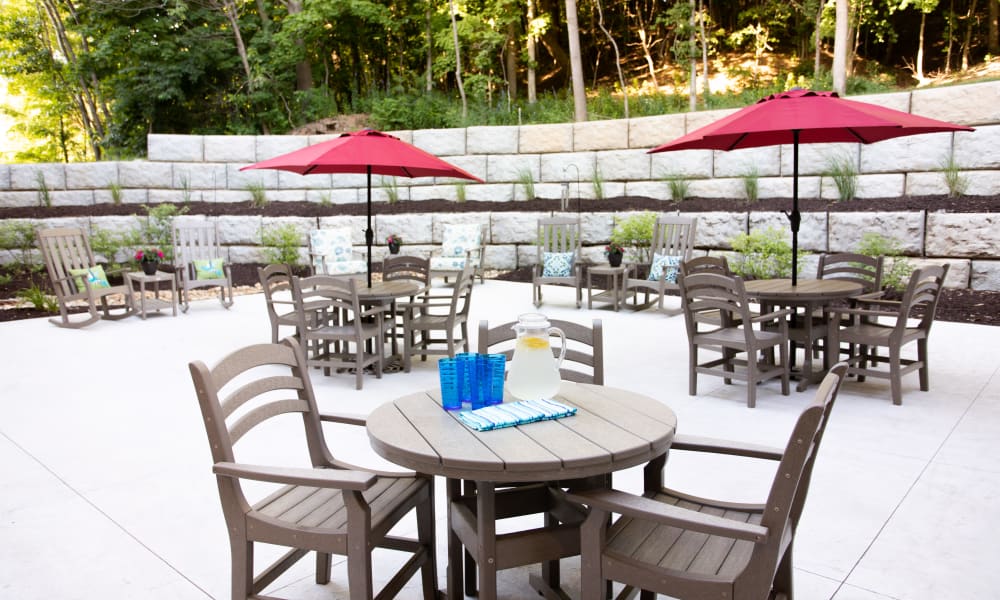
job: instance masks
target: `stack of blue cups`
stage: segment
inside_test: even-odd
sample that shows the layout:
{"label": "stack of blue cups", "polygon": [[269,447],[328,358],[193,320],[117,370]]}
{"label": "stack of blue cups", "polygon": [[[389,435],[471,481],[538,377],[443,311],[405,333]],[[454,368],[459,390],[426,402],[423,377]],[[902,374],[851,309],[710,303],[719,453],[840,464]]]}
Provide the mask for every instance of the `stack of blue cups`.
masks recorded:
{"label": "stack of blue cups", "polygon": [[503,402],[504,373],[506,361],[504,354],[457,353],[454,359],[448,358],[440,359],[438,363],[442,397],[442,406],[447,410],[456,410],[466,407],[476,409]]}

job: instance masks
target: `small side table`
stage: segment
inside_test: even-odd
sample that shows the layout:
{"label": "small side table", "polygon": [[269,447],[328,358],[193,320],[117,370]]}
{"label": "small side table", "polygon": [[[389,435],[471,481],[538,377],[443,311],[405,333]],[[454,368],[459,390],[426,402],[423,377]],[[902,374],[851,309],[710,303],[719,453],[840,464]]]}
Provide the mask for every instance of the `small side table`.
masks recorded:
{"label": "small side table", "polygon": [[[154,310],[158,311],[165,308],[171,308],[173,317],[177,315],[177,295],[175,278],[173,274],[164,272],[158,272],[153,275],[147,275],[142,271],[126,273],[125,277],[130,292],[134,294],[136,282],[138,283],[139,303],[139,315],[142,319],[146,319],[148,311]],[[170,289],[170,300],[162,299],[160,295],[160,284],[167,282]],[[146,285],[153,282],[154,297],[146,298]]]}
{"label": "small side table", "polygon": [[[624,265],[613,267],[609,265],[602,265],[598,266],[590,266],[587,271],[588,301],[588,309],[592,309],[592,303],[595,299],[599,301],[610,302],[617,313],[618,310],[625,297],[625,291],[624,287],[625,281],[624,275],[628,267]],[[607,290],[593,295],[593,287],[592,275],[598,275],[610,277],[611,284]]]}

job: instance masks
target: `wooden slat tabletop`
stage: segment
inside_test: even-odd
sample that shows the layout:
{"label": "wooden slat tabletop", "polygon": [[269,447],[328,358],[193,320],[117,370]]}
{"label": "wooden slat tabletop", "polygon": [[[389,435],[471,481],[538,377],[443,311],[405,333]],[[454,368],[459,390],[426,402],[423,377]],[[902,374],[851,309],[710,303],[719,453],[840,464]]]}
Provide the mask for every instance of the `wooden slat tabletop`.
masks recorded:
{"label": "wooden slat tabletop", "polygon": [[400,398],[373,411],[367,420],[370,443],[381,456],[401,466],[422,472],[451,478],[498,482],[551,480],[593,476],[641,464],[668,450],[676,427],[676,417],[670,409],[657,400],[621,389],[564,382],[556,400],[578,407],[577,415],[566,418],[483,432],[474,431],[460,422],[455,414],[441,409],[438,392],[421,392]]}
{"label": "wooden slat tabletop", "polygon": [[859,294],[863,289],[860,283],[837,279],[810,279],[798,280],[795,286],[791,286],[791,279],[769,279],[767,280],[753,280],[745,282],[745,288],[748,294],[752,296],[770,299],[792,300],[796,299],[809,300],[830,300]]}

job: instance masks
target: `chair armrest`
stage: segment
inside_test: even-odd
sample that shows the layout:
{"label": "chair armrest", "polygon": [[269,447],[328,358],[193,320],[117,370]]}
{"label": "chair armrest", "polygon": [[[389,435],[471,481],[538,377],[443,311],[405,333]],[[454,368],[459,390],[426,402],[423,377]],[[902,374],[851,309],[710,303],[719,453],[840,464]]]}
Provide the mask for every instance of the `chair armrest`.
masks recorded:
{"label": "chair armrest", "polygon": [[750,322],[757,323],[770,321],[788,317],[793,313],[792,309],[785,309],[761,314],[752,318]]}
{"label": "chair armrest", "polygon": [[257,465],[245,465],[228,462],[218,462],[213,467],[213,472],[219,475],[282,484],[311,486],[359,491],[367,490],[376,482],[377,476],[370,472],[315,468],[273,467]]}
{"label": "chair armrest", "polygon": [[354,425],[365,426],[367,421],[365,417],[340,413],[320,413],[319,416],[321,422],[330,422]]}
{"label": "chair armrest", "polygon": [[772,447],[697,436],[676,435],[671,443],[670,450],[677,450],[712,453],[771,460],[782,460],[784,450]]}
{"label": "chair armrest", "polygon": [[661,524],[683,528],[709,534],[750,541],[757,543],[767,543],[769,535],[768,528],[757,525],[690,510],[667,504],[642,496],[638,496],[617,490],[594,489],[583,491],[567,493],[567,499],[610,513],[617,513],[655,522]]}

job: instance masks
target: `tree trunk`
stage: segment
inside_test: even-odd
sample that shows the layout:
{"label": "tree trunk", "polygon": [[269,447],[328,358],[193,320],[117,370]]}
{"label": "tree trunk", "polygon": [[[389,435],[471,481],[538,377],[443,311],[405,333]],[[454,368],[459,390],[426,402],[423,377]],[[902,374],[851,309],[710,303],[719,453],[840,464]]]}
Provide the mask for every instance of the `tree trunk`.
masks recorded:
{"label": "tree trunk", "polygon": [[595,4],[598,11],[599,18],[598,23],[600,28],[612,45],[615,57],[615,63],[623,98],[624,118],[628,119],[630,117],[629,108],[629,103],[628,94],[621,66],[621,59],[617,44],[614,38],[604,25],[603,12],[600,0],[596,0]]}
{"label": "tree trunk", "polygon": [[822,49],[822,43],[820,35],[822,16],[825,3],[821,1],[818,4],[814,28],[814,76],[818,76],[822,67],[821,57]]}
{"label": "tree trunk", "polygon": [[536,51],[536,38],[534,28],[534,0],[527,0],[527,15],[528,29],[526,38],[527,44],[528,61],[527,70],[527,88],[528,104],[534,104],[537,100],[537,94],[536,71],[535,67],[537,58]]}
{"label": "tree trunk", "polygon": [[433,88],[433,45],[432,14],[433,0],[428,0],[427,7],[425,14],[426,38],[427,45],[426,62],[425,87],[426,92],[431,92]]}
{"label": "tree trunk", "polygon": [[567,28],[570,56],[570,65],[574,106],[574,121],[583,122],[587,121],[587,109],[586,96],[582,66],[582,59],[579,38],[579,29],[576,0],[565,0]]}
{"label": "tree trunk", "polygon": [[705,28],[705,10],[702,3],[703,0],[698,0],[698,7],[700,34],[700,41],[702,53],[702,66],[703,74],[702,78],[703,84],[703,103],[707,108],[709,101],[710,93],[709,70],[708,59],[707,40]]}
{"label": "tree trunk", "polygon": [[[296,91],[305,91],[312,88],[312,64],[307,60],[303,60],[296,63]],[[302,12],[302,2],[299,0],[289,0],[287,4],[287,10],[289,15],[297,14]],[[304,49],[304,42],[300,39],[295,41],[295,45]],[[262,19],[266,21],[266,15],[262,14]]]}
{"label": "tree trunk", "polygon": [[969,7],[966,20],[966,29],[963,42],[962,55],[962,71],[967,71],[969,67],[969,59],[972,31],[976,24],[975,15],[977,4],[977,0],[972,0]]}
{"label": "tree trunk", "polygon": [[946,51],[945,74],[949,74],[952,60],[952,50],[953,44],[955,19],[954,6],[954,0],[950,0],[947,16],[947,32],[946,36],[947,40],[946,47]]}
{"label": "tree trunk", "polygon": [[238,20],[238,13],[234,0],[222,0],[221,9],[233,29],[233,33],[237,50],[247,81],[248,89],[253,90],[255,86],[253,81],[252,74],[249,64],[247,50],[242,35],[240,26]]}
{"label": "tree trunk", "polygon": [[915,76],[919,83],[923,83],[924,81],[923,65],[924,51],[924,41],[926,18],[926,13],[921,10],[921,18],[918,39],[918,46],[916,58],[915,72]]}
{"label": "tree trunk", "polygon": [[988,21],[988,36],[987,45],[989,53],[995,56],[1000,53],[1000,0],[988,0]]}
{"label": "tree trunk", "polygon": [[507,27],[507,32],[505,64],[508,97],[511,102],[517,99],[518,91],[517,73],[518,61],[517,33],[515,24],[512,20]]}
{"label": "tree trunk", "polygon": [[689,96],[689,110],[693,112],[697,109],[697,64],[695,50],[695,12],[696,4],[695,0],[689,0],[689,6],[690,14],[689,23],[690,29],[688,54],[689,52],[689,77],[690,81]]}
{"label": "tree trunk", "polygon": [[449,0],[449,11],[451,20],[455,58],[455,68],[456,84],[460,94],[462,105],[462,112],[463,122],[467,117],[467,100],[464,89],[462,74],[459,39],[457,28],[456,11],[454,0]]}
{"label": "tree trunk", "polygon": [[846,95],[846,77],[847,59],[849,39],[848,35],[849,19],[848,0],[836,0],[836,11],[834,53],[832,69],[834,91],[841,95]]}

